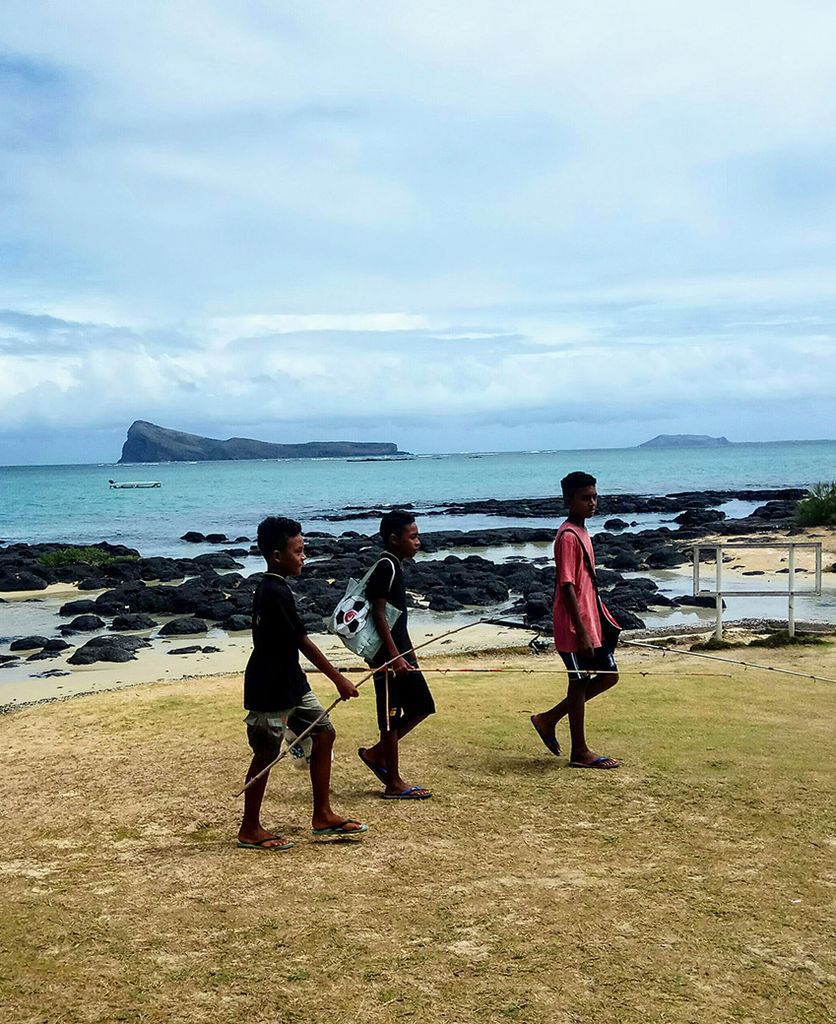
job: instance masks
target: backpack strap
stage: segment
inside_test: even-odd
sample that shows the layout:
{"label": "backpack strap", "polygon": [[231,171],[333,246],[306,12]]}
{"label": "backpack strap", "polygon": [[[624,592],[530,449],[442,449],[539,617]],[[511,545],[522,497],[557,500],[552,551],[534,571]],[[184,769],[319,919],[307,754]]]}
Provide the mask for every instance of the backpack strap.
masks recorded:
{"label": "backpack strap", "polygon": [[597,594],[598,586],[596,572],[585,546],[580,535],[573,529],[567,528],[563,530],[563,534],[570,533],[576,537],[581,547],[583,557],[586,567],[590,574],[594,589]]}
{"label": "backpack strap", "polygon": [[386,562],[390,565],[392,572],[389,588],[390,592],[396,575],[396,567],[393,561],[384,554],[374,563],[364,575],[360,581],[363,586],[363,592],[365,595],[365,588],[373,573],[379,564]]}

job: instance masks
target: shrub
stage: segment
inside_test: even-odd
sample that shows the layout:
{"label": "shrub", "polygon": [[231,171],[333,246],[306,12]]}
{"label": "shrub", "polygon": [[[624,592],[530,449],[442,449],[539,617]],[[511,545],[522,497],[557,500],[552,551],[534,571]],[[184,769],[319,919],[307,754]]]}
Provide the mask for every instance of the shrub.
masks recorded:
{"label": "shrub", "polygon": [[815,484],[806,496],[799,503],[796,509],[796,519],[803,526],[836,526],[836,480],[828,483],[822,482]]}
{"label": "shrub", "polygon": [[822,645],[828,642],[821,637],[808,634],[804,635],[800,634],[790,637],[788,632],[779,632],[766,636],[757,638],[751,641],[748,646],[771,648],[800,645]]}
{"label": "shrub", "polygon": [[82,547],[68,546],[40,556],[38,560],[42,565],[53,568],[80,563],[88,564],[92,566],[103,566],[111,564],[118,558],[125,560],[129,558],[135,560],[135,556],[118,556],[100,548],[94,547]]}

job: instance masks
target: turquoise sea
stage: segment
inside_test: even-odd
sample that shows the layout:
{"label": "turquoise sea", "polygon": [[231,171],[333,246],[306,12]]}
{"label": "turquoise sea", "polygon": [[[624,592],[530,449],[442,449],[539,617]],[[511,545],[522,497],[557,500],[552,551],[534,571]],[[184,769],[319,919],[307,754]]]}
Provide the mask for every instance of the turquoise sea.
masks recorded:
{"label": "turquoise sea", "polygon": [[[596,474],[600,493],[664,494],[677,491],[810,485],[819,480],[836,478],[836,441],[735,444],[713,449],[603,449],[575,451],[426,456],[407,461],[293,460],[128,466],[100,465],[0,467],[0,542],[60,540],[73,543],[106,539],[136,547],[145,555],[183,553],[179,537],[188,530],[253,536],[258,520],[270,512],[297,516],[308,530],[376,529],[374,521],[327,521],[320,518],[353,506],[363,508],[380,504],[412,503],[418,510],[449,502],[485,498],[543,497],[559,493],[559,479],[571,470],[583,469]],[[505,520],[495,517],[471,516],[428,520],[424,528],[476,528],[511,524],[540,525],[538,520]],[[108,487],[109,480],[160,480],[161,488],[151,490],[116,490]]]}

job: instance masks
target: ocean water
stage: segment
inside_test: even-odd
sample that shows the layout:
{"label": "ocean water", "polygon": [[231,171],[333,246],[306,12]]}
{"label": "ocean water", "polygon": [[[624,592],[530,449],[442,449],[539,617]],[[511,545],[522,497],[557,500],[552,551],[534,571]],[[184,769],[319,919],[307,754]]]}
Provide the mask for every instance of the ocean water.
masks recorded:
{"label": "ocean water", "polygon": [[[263,515],[281,513],[299,518],[307,530],[376,530],[376,521],[327,521],[321,518],[353,506],[412,503],[417,510],[451,502],[484,498],[545,497],[559,493],[559,479],[571,470],[584,469],[596,475],[600,493],[661,494],[689,490],[800,486],[836,477],[836,441],[739,444],[713,449],[601,449],[581,451],[425,456],[407,461],[292,460],[127,466],[103,465],[0,467],[0,542],[63,540],[72,543],[107,539],[138,548],[144,554],[175,554],[187,547],[178,538],[188,530],[252,537]],[[542,521],[472,516],[427,518],[423,528],[475,528],[506,525],[541,525]],[[160,489],[116,491],[107,486],[109,480],[160,480]],[[642,526],[653,525],[654,517],[642,517]],[[742,506],[731,514],[747,514]]]}

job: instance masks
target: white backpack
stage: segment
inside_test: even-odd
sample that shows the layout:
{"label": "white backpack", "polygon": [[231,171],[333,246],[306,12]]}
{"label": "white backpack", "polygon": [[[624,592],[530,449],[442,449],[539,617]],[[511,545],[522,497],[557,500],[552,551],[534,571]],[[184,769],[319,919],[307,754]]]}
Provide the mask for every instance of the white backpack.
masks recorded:
{"label": "white backpack", "polygon": [[[392,569],[392,583],[395,577],[395,565],[388,559],[381,558],[367,572],[361,580],[349,579],[345,592],[327,622],[328,630],[339,637],[347,648],[368,661],[374,658],[380,649],[382,641],[373,621],[371,604],[366,596],[366,586],[372,574],[379,564],[384,561],[389,562]],[[387,602],[385,611],[388,624],[391,628],[400,616],[402,612]]]}

